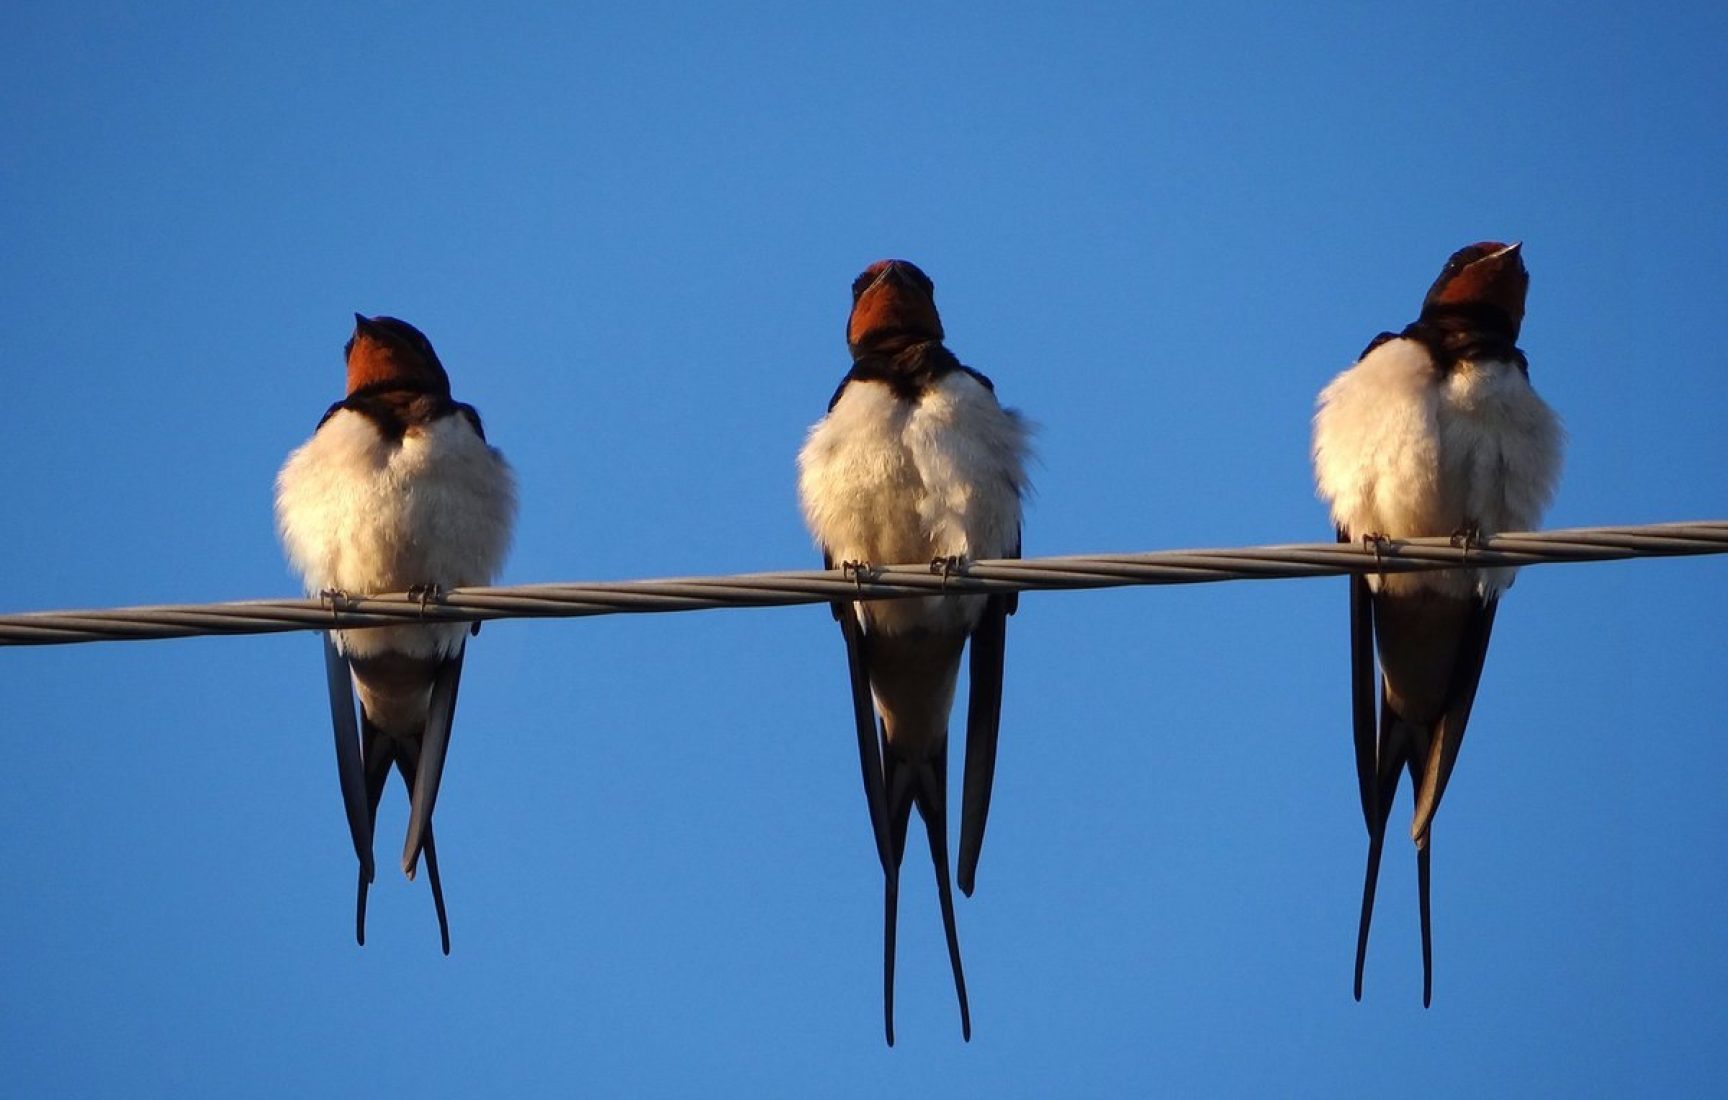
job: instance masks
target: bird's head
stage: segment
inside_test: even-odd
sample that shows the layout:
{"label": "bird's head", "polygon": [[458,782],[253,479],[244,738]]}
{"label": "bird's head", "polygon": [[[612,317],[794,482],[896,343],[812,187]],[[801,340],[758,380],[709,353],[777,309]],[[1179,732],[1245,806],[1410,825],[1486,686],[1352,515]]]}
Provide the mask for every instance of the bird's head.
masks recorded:
{"label": "bird's head", "polygon": [[1490,241],[1472,244],[1453,253],[1423,302],[1423,316],[1438,312],[1497,312],[1503,315],[1513,338],[1517,336],[1524,314],[1529,278],[1521,257],[1521,243],[1505,244]]}
{"label": "bird's head", "polygon": [[347,391],[350,395],[363,388],[386,383],[448,395],[450,389],[448,377],[427,337],[411,324],[389,316],[367,317],[356,312],[354,333],[345,348],[347,367]]}
{"label": "bird's head", "polygon": [[865,352],[896,351],[916,343],[943,340],[944,332],[933,298],[933,283],[925,273],[908,260],[888,259],[871,264],[855,280],[852,288],[853,304],[847,327],[847,343],[855,358]]}

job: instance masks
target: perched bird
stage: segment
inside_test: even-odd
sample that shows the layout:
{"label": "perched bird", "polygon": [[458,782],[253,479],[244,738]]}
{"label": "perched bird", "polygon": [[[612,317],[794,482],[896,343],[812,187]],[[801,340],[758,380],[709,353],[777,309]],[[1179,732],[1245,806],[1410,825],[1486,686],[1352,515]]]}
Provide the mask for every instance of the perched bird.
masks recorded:
{"label": "perched bird", "polygon": [[[929,277],[907,260],[885,260],[870,265],[855,281],[846,337],[853,364],[798,456],[802,511],[829,568],[929,562],[946,572],[967,559],[1018,557],[1029,428],[1018,414],[999,405],[989,378],[961,364],[946,347]],[[927,831],[965,1038],[970,1038],[970,1021],[949,879],[946,824],[947,726],[963,649],[971,639],[970,687],[958,878],[962,891],[971,895],[989,807],[1000,712],[1006,617],[1017,608],[1014,595],[940,595],[883,601],[835,603],[833,609],[845,642],[864,784],[885,881],[885,1014],[887,1042],[892,1045],[897,892],[911,809],[916,805]]]}
{"label": "perched bird", "polygon": [[[1559,420],[1529,385],[1527,357],[1517,346],[1529,281],[1518,243],[1481,242],[1454,252],[1428,292],[1417,320],[1397,334],[1383,333],[1321,393],[1314,423],[1313,456],[1319,495],[1329,503],[1340,542],[1451,535],[1465,550],[1480,536],[1535,528],[1557,485],[1564,436]],[[1370,840],[1355,962],[1354,996],[1360,1001],[1366,948],[1385,831],[1402,769],[1413,783],[1425,1007],[1432,1001],[1432,961],[1429,896],[1430,828],[1457,757],[1478,685],[1498,602],[1516,572],[1505,567],[1351,577],[1351,648],[1354,736],[1361,803]],[[1376,731],[1373,675],[1376,646],[1381,668],[1379,723]]]}
{"label": "perched bird", "polygon": [[[428,339],[401,319],[356,315],[356,329],[347,346],[347,395],[325,413],[311,439],[289,456],[276,481],[276,518],[287,556],[311,594],[330,598],[411,590],[428,598],[444,588],[485,584],[496,577],[508,545],[516,506],[513,476],[501,454],[486,443],[477,411],[452,399],[448,377]],[[449,954],[449,936],[431,822],[448,743],[468,628],[461,623],[327,631],[325,653],[341,789],[359,869],[356,920],[356,940],[364,945],[367,888],[373,876],[372,843],[377,807],[392,765],[400,772],[410,797],[410,822],[401,865],[411,880],[423,849],[445,954]],[[356,728],[355,689],[361,709]]]}

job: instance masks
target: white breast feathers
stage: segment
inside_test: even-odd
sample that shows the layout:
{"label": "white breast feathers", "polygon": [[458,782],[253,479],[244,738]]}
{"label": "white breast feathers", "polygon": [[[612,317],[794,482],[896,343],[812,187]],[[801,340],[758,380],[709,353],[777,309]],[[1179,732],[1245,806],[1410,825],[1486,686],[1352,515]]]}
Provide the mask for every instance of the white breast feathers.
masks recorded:
{"label": "white breast feathers", "polygon": [[[1402,337],[1385,342],[1331,382],[1321,394],[1314,424],[1313,457],[1319,495],[1330,504],[1333,521],[1357,538],[1370,533],[1398,537],[1451,534],[1472,527],[1485,534],[1536,528],[1557,484],[1563,433],[1557,417],[1531,388],[1523,372],[1512,362],[1464,360],[1442,376],[1424,345]],[[1511,582],[1511,570],[1410,574],[1397,586],[1427,586],[1451,592],[1496,592]]]}
{"label": "white breast feathers", "polygon": [[[1024,470],[1030,429],[1016,412],[1001,408],[991,391],[971,375],[956,370],[914,400],[898,398],[886,382],[868,381],[849,384],[830,413],[813,427],[799,457],[801,502],[808,527],[832,560],[892,564],[921,563],[948,556],[976,559],[1004,557],[1018,550],[1022,497],[1029,487]],[[947,618],[960,611],[968,623],[976,617],[978,600],[930,599],[872,604],[877,629],[938,625],[919,621],[931,613]]]}
{"label": "white breast feathers", "polygon": [[[331,415],[309,442],[291,454],[277,478],[276,511],[278,526],[289,559],[312,595],[331,588],[355,594],[397,591],[431,583],[447,588],[491,583],[503,563],[516,510],[513,476],[499,452],[485,444],[465,417],[453,414],[409,429],[398,443],[386,438],[367,416],[347,409]],[[450,653],[460,648],[465,628],[459,625],[343,632],[338,644],[352,656],[381,652]]]}

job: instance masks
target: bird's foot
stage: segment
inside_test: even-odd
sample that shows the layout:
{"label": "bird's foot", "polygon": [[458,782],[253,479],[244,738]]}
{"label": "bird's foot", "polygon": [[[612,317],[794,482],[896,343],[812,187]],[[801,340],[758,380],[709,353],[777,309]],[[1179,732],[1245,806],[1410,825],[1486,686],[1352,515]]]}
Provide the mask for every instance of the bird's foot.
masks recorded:
{"label": "bird's foot", "polygon": [[947,555],[934,557],[930,564],[930,572],[941,576],[943,589],[946,590],[948,578],[963,571],[965,560],[962,555]]}
{"label": "bird's foot", "polygon": [[318,593],[320,604],[327,606],[331,610],[333,624],[338,621],[338,614],[343,604],[352,601],[352,596],[346,590],[332,587],[321,589]]}
{"label": "bird's foot", "polygon": [[1364,549],[1373,552],[1377,572],[1383,574],[1383,554],[1385,549],[1392,541],[1389,536],[1379,532],[1371,532],[1361,535],[1361,541]]}
{"label": "bird's foot", "polygon": [[845,560],[840,563],[840,567],[843,577],[847,577],[853,580],[855,585],[861,592],[863,583],[873,575],[875,569],[870,562],[862,560]]}
{"label": "bird's foot", "polygon": [[1470,551],[1481,547],[1483,536],[1480,526],[1473,523],[1469,523],[1453,532],[1450,537],[1451,545],[1461,550],[1461,558],[1465,561],[1469,560]]}
{"label": "bird's foot", "polygon": [[407,590],[407,598],[418,603],[422,619],[429,604],[440,601],[443,595],[444,590],[442,586],[433,582],[413,586]]}

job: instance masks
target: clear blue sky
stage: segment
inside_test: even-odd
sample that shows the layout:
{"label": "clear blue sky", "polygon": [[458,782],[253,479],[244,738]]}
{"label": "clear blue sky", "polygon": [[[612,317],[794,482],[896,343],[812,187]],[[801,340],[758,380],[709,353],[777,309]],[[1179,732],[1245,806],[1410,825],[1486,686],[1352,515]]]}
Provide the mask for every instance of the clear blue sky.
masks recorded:
{"label": "clear blue sky", "polygon": [[[1728,302],[1728,8],[1582,4],[1149,9],[925,4],[744,12],[641,4],[476,13],[460,6],[24,4],[9,6],[0,44],[0,359],[5,371],[3,606],[24,609],[258,597],[296,592],[271,528],[271,478],[342,388],[341,349],[356,309],[420,324],[520,475],[523,510],[507,582],[767,570],[816,561],[795,506],[793,455],[842,373],[849,280],[871,259],[904,255],[932,273],[953,348],[1041,426],[1028,555],[1327,539],[1306,456],[1313,396],[1376,332],[1408,322],[1447,253],[1477,238],[1523,239],[1533,282],[1523,346],[1572,439],[1551,526],[1727,517]],[[365,949],[351,941],[353,861],[337,793],[317,640],[309,634],[0,651],[0,1064],[20,1094],[534,1094],[991,1095],[1706,1094],[1728,1074],[1728,559],[1537,568],[1504,601],[1469,739],[1435,830],[1436,1002],[1421,1010],[1412,857],[1389,846],[1363,1004],[1349,996],[1363,838],[1347,727],[1345,585],[1335,580],[1028,596],[1011,626],[1000,774],[977,896],[959,904],[976,1039],[961,1044],[926,860],[911,853],[902,916],[898,1048],[880,1037],[880,891],[851,740],[840,638],[823,608],[491,625],[472,648],[438,818],[455,953],[441,958],[427,888],[381,870]],[[399,842],[406,807],[393,789],[381,814],[379,851]]]}

